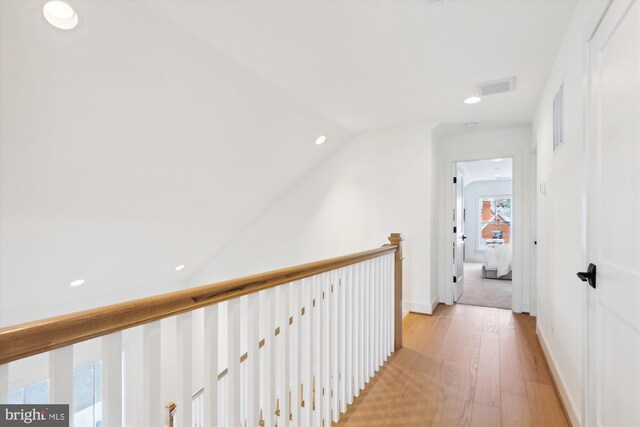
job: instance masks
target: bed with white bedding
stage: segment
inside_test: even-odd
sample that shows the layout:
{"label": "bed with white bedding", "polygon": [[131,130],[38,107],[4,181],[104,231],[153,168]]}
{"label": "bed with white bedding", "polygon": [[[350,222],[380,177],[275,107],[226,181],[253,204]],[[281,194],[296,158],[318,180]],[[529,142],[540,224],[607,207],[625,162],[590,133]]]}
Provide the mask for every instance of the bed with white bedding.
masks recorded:
{"label": "bed with white bedding", "polygon": [[490,278],[507,280],[511,280],[512,276],[511,272],[512,264],[512,249],[510,244],[500,244],[502,245],[488,246],[485,252],[485,260],[482,269],[482,276],[485,278]]}

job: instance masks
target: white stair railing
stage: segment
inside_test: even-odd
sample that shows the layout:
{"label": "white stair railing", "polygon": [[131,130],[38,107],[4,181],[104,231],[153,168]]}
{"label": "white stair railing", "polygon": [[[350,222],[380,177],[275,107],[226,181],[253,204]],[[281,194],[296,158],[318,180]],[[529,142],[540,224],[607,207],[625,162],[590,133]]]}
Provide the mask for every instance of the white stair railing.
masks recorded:
{"label": "white stair railing", "polygon": [[[396,234],[390,237],[391,244],[382,248],[333,259],[179,292],[13,327],[0,329],[0,396],[6,400],[14,378],[18,376],[23,357],[48,351],[49,403],[69,403],[73,418],[73,377],[76,343],[96,337],[101,350],[98,357],[102,360],[102,426],[138,425],[159,426],[250,426],[329,425],[336,422],[401,342],[396,324],[401,319],[397,302],[400,293],[401,237]],[[34,343],[46,334],[54,334],[44,343]],[[201,388],[193,395],[194,388],[199,381]]]}

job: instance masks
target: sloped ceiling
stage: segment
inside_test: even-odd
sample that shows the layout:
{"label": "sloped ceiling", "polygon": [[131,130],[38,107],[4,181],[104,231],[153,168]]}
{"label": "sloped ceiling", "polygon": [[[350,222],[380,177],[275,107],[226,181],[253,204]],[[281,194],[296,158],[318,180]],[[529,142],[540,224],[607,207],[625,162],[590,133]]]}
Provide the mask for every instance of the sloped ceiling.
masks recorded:
{"label": "sloped ceiling", "polygon": [[[69,1],[79,13],[80,25],[67,33],[48,26],[41,15],[42,0],[1,0],[0,11],[0,324],[4,325],[169,290],[179,286],[303,176],[356,133],[380,128],[435,121],[529,123],[574,5],[571,1],[382,1]],[[517,92],[491,97],[472,107],[461,103],[479,81],[517,75]],[[322,147],[312,143],[320,133],[330,137]],[[70,281],[85,278],[83,287],[69,288]],[[179,263],[187,266],[181,273],[173,270]]]}
{"label": "sloped ceiling", "polygon": [[[1,184],[0,193],[1,257],[0,320],[5,324],[174,289],[302,176],[344,142],[349,132],[221,53],[155,15],[146,5],[133,2],[90,1],[76,4],[82,25],[74,31],[62,32],[43,22],[39,2],[2,0],[0,14]],[[322,133],[330,138],[323,146],[315,146],[315,138]],[[85,285],[74,289],[68,286],[75,279],[86,279]],[[182,272],[174,271],[179,263],[187,266]]]}

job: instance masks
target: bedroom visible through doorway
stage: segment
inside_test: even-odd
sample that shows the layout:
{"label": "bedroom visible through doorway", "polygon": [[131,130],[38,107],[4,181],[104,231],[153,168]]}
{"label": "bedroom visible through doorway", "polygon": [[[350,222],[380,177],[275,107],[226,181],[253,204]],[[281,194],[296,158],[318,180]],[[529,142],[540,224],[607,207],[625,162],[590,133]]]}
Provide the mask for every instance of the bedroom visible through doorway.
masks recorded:
{"label": "bedroom visible through doorway", "polygon": [[511,158],[494,158],[485,160],[458,162],[455,165],[456,182],[454,186],[455,215],[456,223],[453,230],[456,235],[456,245],[454,259],[454,277],[461,277],[454,279],[454,291],[456,303],[510,309],[512,308],[512,213],[513,163]]}

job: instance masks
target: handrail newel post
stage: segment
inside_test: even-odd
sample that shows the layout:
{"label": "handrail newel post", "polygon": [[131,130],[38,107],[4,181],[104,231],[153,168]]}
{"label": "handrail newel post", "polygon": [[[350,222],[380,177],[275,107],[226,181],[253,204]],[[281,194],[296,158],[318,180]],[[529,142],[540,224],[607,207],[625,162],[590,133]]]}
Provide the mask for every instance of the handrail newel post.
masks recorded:
{"label": "handrail newel post", "polygon": [[394,315],[394,334],[395,350],[402,348],[402,266],[403,262],[402,247],[402,243],[403,239],[401,233],[391,233],[388,239],[391,244],[397,246],[395,254],[394,283],[395,292]]}

